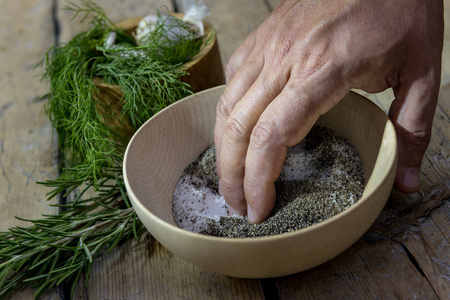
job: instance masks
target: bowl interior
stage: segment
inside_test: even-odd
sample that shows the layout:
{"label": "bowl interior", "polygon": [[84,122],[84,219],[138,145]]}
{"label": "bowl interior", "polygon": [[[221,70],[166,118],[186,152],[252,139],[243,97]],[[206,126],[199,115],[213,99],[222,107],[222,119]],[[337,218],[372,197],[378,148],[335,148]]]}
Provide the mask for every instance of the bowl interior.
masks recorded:
{"label": "bowl interior", "polygon": [[[187,100],[181,101],[156,115],[138,131],[131,141],[127,150],[126,161],[126,168],[128,184],[136,197],[148,210],[161,219],[171,224],[175,224],[172,215],[172,193],[179,178],[186,167],[197,158],[200,153],[213,143],[215,112],[217,101],[224,87],[219,87],[206,91],[207,97],[199,93]],[[350,93],[341,103],[319,119],[318,124],[331,128],[344,137],[355,147],[361,159],[365,175],[365,184],[364,195],[375,192],[381,180],[385,177],[396,151],[395,138],[389,135],[390,123],[387,117],[373,104],[368,100],[354,93]],[[376,163],[380,166],[374,172]]]}
{"label": "bowl interior", "polygon": [[[337,105],[317,122],[334,130],[349,141],[356,149],[361,159],[365,175],[365,187],[362,199],[350,209],[324,222],[299,231],[278,236],[255,238],[241,240],[201,236],[176,227],[172,214],[172,194],[177,182],[185,167],[197,158],[200,153],[213,143],[216,104],[225,86],[221,86],[198,93],[174,104],[157,114],[140,128],[129,143],[124,160],[124,175],[128,193],[139,216],[151,233],[165,246],[171,251],[192,262],[210,270],[227,275],[245,277],[257,277],[278,276],[300,271],[323,262],[340,253],[352,244],[368,229],[383,207],[392,187],[396,165],[396,140],[394,128],[385,114],[377,106],[358,94],[350,93]],[[257,242],[260,246],[267,241],[268,246],[275,239],[280,246],[286,239],[286,247],[302,239],[307,242],[311,249],[287,253],[285,266],[280,260],[279,255],[270,248],[260,251],[266,266],[262,267],[259,258],[248,257],[239,262],[242,252],[248,251],[246,244]],[[214,267],[218,264],[211,253],[214,244],[221,244],[220,249],[227,249],[224,255],[236,255],[236,266],[230,267],[230,262],[222,264],[222,269]],[[191,249],[176,246],[183,238],[196,240]],[[248,264],[249,272],[238,271],[240,263]],[[301,263],[306,253],[314,253],[314,258],[310,257]],[[299,261],[293,265],[288,255]],[[229,249],[226,243],[234,243]],[[327,249],[329,245],[333,245],[334,249]],[[316,254],[314,247],[320,248]]]}

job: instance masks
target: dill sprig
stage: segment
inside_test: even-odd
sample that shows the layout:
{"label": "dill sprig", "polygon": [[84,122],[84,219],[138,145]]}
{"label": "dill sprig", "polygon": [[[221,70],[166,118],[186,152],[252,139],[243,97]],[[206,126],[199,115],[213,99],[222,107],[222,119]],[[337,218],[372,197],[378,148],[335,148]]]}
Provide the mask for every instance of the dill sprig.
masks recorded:
{"label": "dill sprig", "polygon": [[[90,1],[84,1],[85,6],[81,7],[77,6],[68,8],[76,11],[76,15],[82,12],[94,16],[91,22],[92,28],[75,36],[71,41],[61,45],[56,45],[48,51],[42,63],[46,69],[42,79],[50,84],[49,99],[45,106],[45,110],[58,134],[60,145],[65,161],[71,165],[84,165],[75,172],[70,175],[82,181],[93,173],[95,178],[101,174],[102,169],[117,165],[121,160],[120,153],[126,141],[116,128],[112,128],[103,120],[111,118],[120,118],[124,123],[129,122],[136,131],[149,117],[168,105],[192,93],[189,86],[181,81],[181,77],[187,74],[180,67],[199,51],[204,42],[196,37],[196,31],[175,17],[158,15],[158,20],[154,29],[145,38],[145,45],[137,46],[132,38],[116,27],[111,27],[112,22],[107,18],[100,8]],[[97,88],[93,82],[94,77],[101,77],[107,84],[119,86],[124,95],[119,102],[123,107],[121,116],[114,115],[114,111],[107,112],[111,115],[100,115],[97,107],[103,104],[93,100],[93,94]],[[115,47],[106,48],[104,44],[111,31],[116,32],[118,37]],[[168,38],[168,33],[173,31],[175,26],[182,29],[184,33],[175,40]],[[167,17],[175,20],[169,22],[170,26],[165,26]]]}
{"label": "dill sprig", "polygon": [[[107,254],[120,242],[131,237],[138,238],[142,225],[130,204],[126,193],[122,175],[122,165],[125,147],[130,137],[122,135],[120,127],[130,123],[134,131],[149,118],[168,105],[192,93],[190,86],[180,80],[186,73],[181,66],[196,55],[201,48],[211,41],[197,38],[196,31],[174,17],[158,15],[158,20],[152,31],[142,39],[139,47],[134,39],[118,28],[108,19],[103,10],[90,0],[82,0],[80,5],[72,3],[66,8],[75,12],[73,17],[83,14],[82,21],[90,20],[90,29],[77,35],[67,43],[55,45],[46,54],[40,65],[44,66],[43,80],[49,85],[49,91],[44,108],[59,139],[59,146],[62,156],[62,173],[58,178],[39,183],[52,189],[47,193],[49,200],[63,194],[69,200],[64,204],[53,205],[60,209],[57,215],[46,215],[40,220],[23,220],[33,223],[28,227],[15,227],[0,233],[0,299],[5,298],[13,291],[30,285],[36,289],[34,296],[38,298],[46,290],[63,283],[71,283],[73,293],[77,282],[83,271],[87,282],[92,264],[99,255]],[[121,112],[111,110],[107,103],[102,103],[94,96],[102,92],[93,81],[99,78],[111,86],[115,86],[124,94],[120,100]],[[117,34],[115,47],[105,46],[105,41],[113,30]],[[177,28],[182,32],[175,40],[167,37]],[[107,122],[111,119],[121,120],[120,126],[113,126]],[[87,191],[95,196],[85,197]],[[174,18],[167,22],[166,18]]]}

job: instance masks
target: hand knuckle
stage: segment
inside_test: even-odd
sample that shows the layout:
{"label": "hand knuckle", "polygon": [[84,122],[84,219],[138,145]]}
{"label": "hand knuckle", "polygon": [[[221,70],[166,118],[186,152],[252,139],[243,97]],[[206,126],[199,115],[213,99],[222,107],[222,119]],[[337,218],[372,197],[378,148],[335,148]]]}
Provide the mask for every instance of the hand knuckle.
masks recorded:
{"label": "hand knuckle", "polygon": [[253,130],[251,138],[251,142],[256,146],[260,148],[263,148],[273,144],[278,140],[280,135],[276,126],[273,122],[267,121],[261,121],[256,124],[256,125]]}
{"label": "hand knuckle", "polygon": [[237,67],[237,63],[236,61],[237,59],[233,57],[232,56],[226,66],[225,71],[226,82],[229,82],[231,78],[234,74],[238,68]]}
{"label": "hand knuckle", "polygon": [[230,178],[226,176],[222,176],[220,179],[220,183],[221,187],[223,193],[227,193],[234,192],[238,189],[242,188],[242,183],[240,183],[237,181],[233,180]]}
{"label": "hand knuckle", "polygon": [[266,56],[272,58],[271,60],[278,64],[285,60],[291,51],[295,41],[293,38],[289,37],[284,37],[281,39],[272,40],[268,47],[266,49]]}
{"label": "hand knuckle", "polygon": [[247,141],[247,135],[248,137],[247,131],[245,127],[238,119],[233,117],[229,117],[225,126],[224,134],[231,139],[236,142],[243,142]]}
{"label": "hand knuckle", "polygon": [[428,146],[430,142],[431,138],[431,132],[429,131],[415,131],[411,132],[405,133],[401,135],[401,138],[404,144],[410,147],[412,147],[420,149],[426,149]]}
{"label": "hand knuckle", "polygon": [[305,49],[301,59],[292,72],[293,77],[301,81],[310,77],[326,69],[328,76],[333,75],[328,73],[332,70],[334,74],[338,74],[337,70],[339,69],[339,63],[337,62],[338,58],[333,58],[329,51],[327,44],[321,44],[311,49]]}
{"label": "hand knuckle", "polygon": [[245,176],[244,181],[244,185],[246,189],[246,191],[252,191],[256,188],[258,187],[258,176],[256,176],[253,174],[248,174],[248,172]]}
{"label": "hand knuckle", "polygon": [[226,88],[223,93],[218,102],[216,109],[216,114],[220,117],[227,118],[231,113],[234,107],[230,99],[229,93]]}

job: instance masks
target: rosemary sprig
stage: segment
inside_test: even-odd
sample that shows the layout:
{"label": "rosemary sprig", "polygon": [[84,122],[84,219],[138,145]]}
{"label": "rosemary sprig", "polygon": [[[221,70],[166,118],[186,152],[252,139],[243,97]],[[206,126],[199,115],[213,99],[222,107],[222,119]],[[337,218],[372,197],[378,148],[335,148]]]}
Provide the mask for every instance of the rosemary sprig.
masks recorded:
{"label": "rosemary sprig", "polygon": [[[125,240],[133,236],[137,239],[142,226],[128,200],[125,190],[123,178],[119,176],[119,169],[114,169],[109,173],[104,175],[99,182],[96,196],[86,199],[82,199],[83,193],[89,188],[94,186],[94,177],[87,181],[85,187],[76,199],[65,204],[53,205],[63,209],[56,215],[48,215],[38,220],[24,220],[32,223],[34,226],[10,228],[8,232],[0,233],[0,293],[0,298],[4,298],[14,289],[26,287],[29,283],[33,282],[33,287],[37,288],[34,295],[37,299],[46,290],[65,282],[72,283],[71,295],[72,296],[78,280],[84,269],[88,281],[91,265],[99,255],[110,253],[120,241]],[[53,184],[48,181],[47,185]]]}
{"label": "rosemary sprig", "polygon": [[[36,289],[34,295],[36,299],[45,291],[64,282],[72,285],[71,296],[83,271],[87,282],[92,264],[99,255],[107,254],[120,242],[133,236],[137,239],[143,227],[129,203],[122,176],[122,164],[125,147],[129,137],[120,134],[120,128],[109,125],[105,120],[116,118],[136,129],[155,113],[170,104],[192,93],[189,86],[180,80],[187,73],[181,69],[182,64],[192,58],[209,40],[196,39],[196,33],[187,25],[175,19],[168,23],[159,15],[156,27],[146,38],[143,45],[137,46],[134,40],[114,25],[106,16],[102,9],[90,0],[81,0],[81,5],[70,3],[68,9],[73,10],[75,15],[84,14],[82,21],[90,19],[91,29],[77,35],[68,43],[56,45],[49,50],[41,63],[46,69],[42,78],[49,86],[45,110],[58,136],[62,156],[63,172],[58,178],[39,183],[51,188],[48,194],[49,200],[61,194],[74,196],[64,204],[54,205],[61,211],[56,215],[47,215],[38,220],[23,220],[33,223],[28,227],[15,227],[0,233],[0,299],[5,298],[14,290],[31,285]],[[108,106],[94,99],[94,93],[99,92],[92,80],[97,77],[102,78],[106,83],[119,86],[123,96],[120,102],[122,108],[120,117],[116,112],[108,111]],[[117,47],[105,47],[104,43],[112,30],[117,34]],[[181,28],[184,33],[175,40],[167,39],[167,33],[175,27]],[[84,197],[87,190],[94,190],[94,196]]]}

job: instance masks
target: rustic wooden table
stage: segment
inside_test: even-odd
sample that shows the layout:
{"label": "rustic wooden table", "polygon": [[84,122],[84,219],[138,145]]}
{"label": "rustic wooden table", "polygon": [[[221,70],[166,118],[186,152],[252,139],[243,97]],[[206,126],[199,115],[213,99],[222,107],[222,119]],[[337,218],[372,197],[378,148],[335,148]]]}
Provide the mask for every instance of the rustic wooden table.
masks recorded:
{"label": "rustic wooden table", "polygon": [[[128,241],[94,264],[87,287],[81,278],[74,299],[284,299],[357,298],[450,299],[450,205],[449,201],[450,179],[450,30],[446,28],[445,39],[442,85],[433,128],[433,137],[424,161],[421,175],[423,184],[419,193],[406,195],[393,191],[386,207],[373,227],[352,247],[334,259],[314,269],[286,277],[255,280],[232,278],[206,272],[172,255],[147,234],[140,241]],[[39,80],[40,69],[33,68],[41,60],[47,49],[55,43],[67,41],[82,28],[79,24],[71,22],[70,12],[60,10],[66,3],[62,0],[21,0],[17,1],[1,1],[0,18],[0,200],[0,230],[4,231],[13,226],[25,224],[13,217],[38,218],[44,213],[51,214],[56,212],[46,200],[47,189],[34,182],[57,177],[59,159],[56,139],[47,118],[42,112],[43,102],[32,102],[35,97],[45,94],[46,88]],[[210,0],[204,1],[212,9],[208,19],[216,28],[224,66],[243,39],[257,27],[277,4],[278,0],[225,1]],[[114,22],[152,12],[163,5],[172,10],[177,10],[177,2],[168,0],[142,0],[114,1],[96,0]],[[58,287],[44,294],[43,299],[67,299],[70,292],[64,287]],[[368,96],[387,111],[393,94],[389,92]],[[27,289],[13,294],[12,299],[30,299],[34,290]],[[445,20],[450,21],[450,0],[445,0],[446,7]]]}

